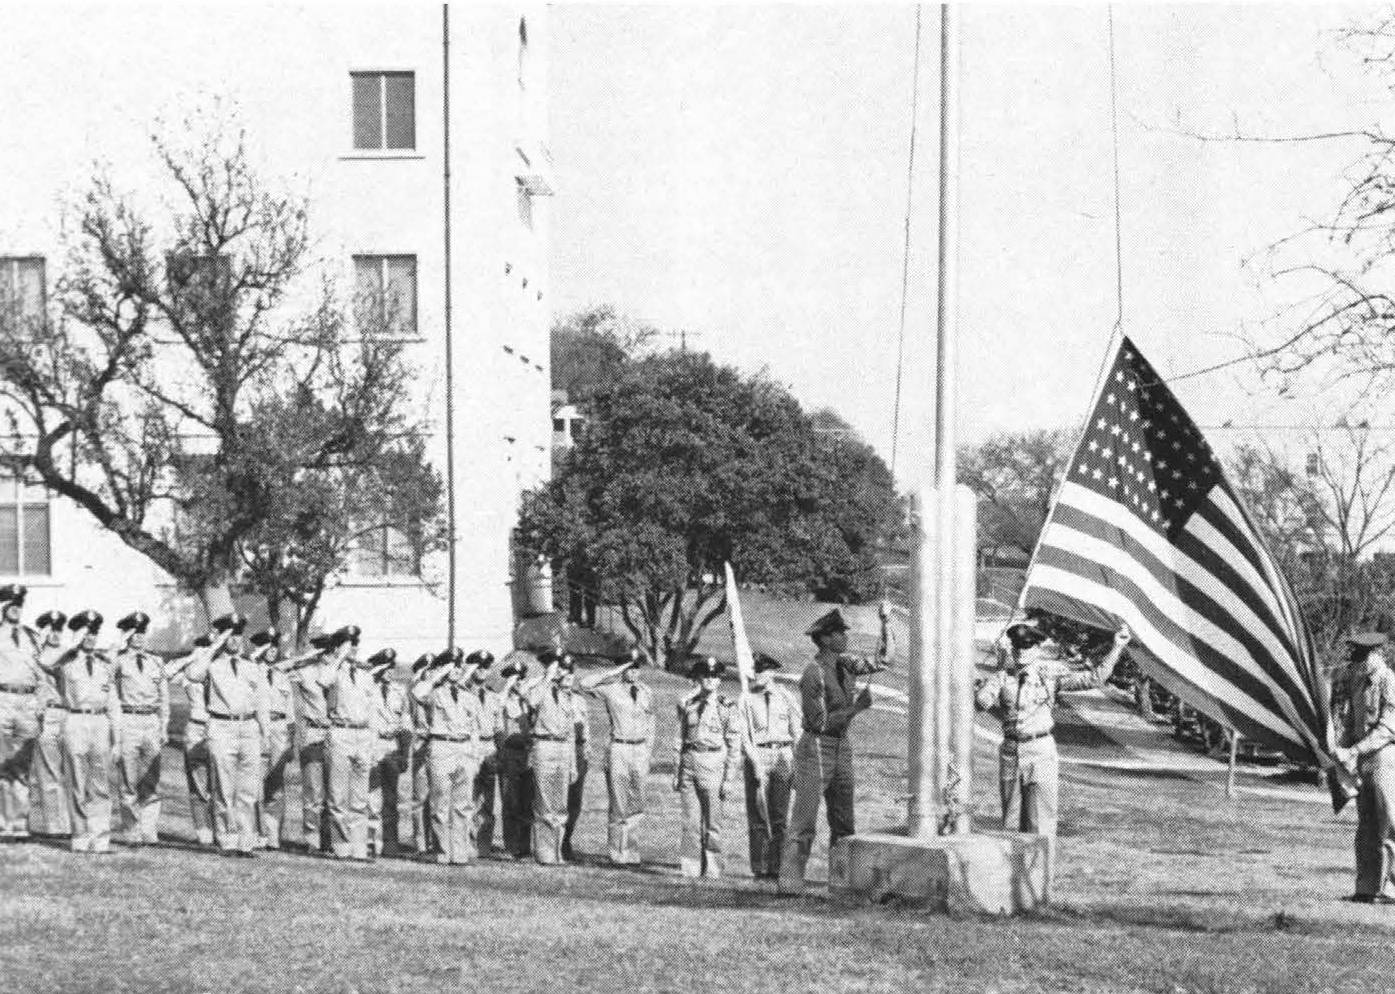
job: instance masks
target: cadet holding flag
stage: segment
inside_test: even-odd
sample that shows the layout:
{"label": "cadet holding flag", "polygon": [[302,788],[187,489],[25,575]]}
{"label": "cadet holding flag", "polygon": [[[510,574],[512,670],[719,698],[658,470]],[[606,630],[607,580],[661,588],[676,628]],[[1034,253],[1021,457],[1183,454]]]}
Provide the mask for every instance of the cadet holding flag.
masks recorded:
{"label": "cadet holding flag", "polygon": [[23,838],[29,835],[30,778],[35,745],[39,737],[45,685],[44,672],[38,665],[39,643],[35,634],[21,624],[21,611],[27,592],[23,586],[7,585],[0,587],[0,838]]}
{"label": "cadet holding flag", "polygon": [[699,686],[678,703],[677,767],[674,787],[680,794],[682,809],[682,830],[680,840],[680,872],[687,877],[720,877],[722,872],[721,834],[725,802],[731,785],[736,783],[741,756],[741,718],[734,703],[718,694],[725,666],[710,656],[694,663],[688,674]]}
{"label": "cadet holding flag", "polygon": [[117,629],[127,634],[126,645],[116,652],[114,661],[117,691],[122,705],[122,746],[119,756],[122,825],[125,841],[133,845],[158,842],[158,826],[161,803],[159,792],[162,753],[167,737],[170,708],[168,685],[162,660],[143,650],[151,618],[138,610],[122,618],[116,624]]}
{"label": "cadet holding flag", "polygon": [[376,690],[373,698],[375,743],[368,787],[370,852],[373,856],[396,853],[399,848],[399,784],[407,767],[411,733],[408,693],[402,684],[392,679],[398,657],[394,649],[386,648],[368,658],[368,662]]}
{"label": "cadet holding flag", "polygon": [[782,664],[763,652],[754,657],[754,673],[748,693],[741,702],[751,734],[750,742],[743,740],[746,757],[744,765],[750,863],[753,875],[758,879],[778,879],[787,824],[794,769],[794,744],[800,735],[801,717],[797,701],[790,691],[773,683],[772,675]]}
{"label": "cadet holding flag", "polygon": [[336,858],[367,861],[369,851],[369,781],[377,740],[374,722],[376,687],[365,662],[356,656],[362,630],[351,624],[335,632],[334,639],[337,650],[321,665],[317,679],[325,694],[330,727],[325,741],[325,755],[332,852]]}
{"label": "cadet holding flag", "polygon": [[655,729],[655,721],[652,690],[639,679],[639,672],[647,663],[647,658],[639,648],[632,648],[623,662],[610,670],[584,678],[580,683],[581,690],[602,700],[609,718],[610,736],[606,772],[609,805],[608,850],[610,861],[618,865],[636,865],[641,862],[636,835],[645,811],[645,787],[650,769]]}
{"label": "cadet holding flag", "polygon": [[1387,636],[1377,633],[1362,633],[1348,638],[1351,662],[1346,674],[1348,707],[1340,731],[1340,744],[1334,757],[1358,778],[1357,825],[1355,840],[1356,884],[1351,900],[1361,903],[1395,904],[1395,674],[1386,663]]}
{"label": "cadet holding flag", "polygon": [[[47,836],[66,836],[71,832],[62,755],[62,739],[66,712],[55,674],[39,668],[42,678],[39,685],[40,731],[34,747],[30,771],[30,786],[29,829],[31,833]],[[45,611],[36,620],[36,640],[42,647],[51,634],[61,634],[67,621],[66,615],[57,611]]]}

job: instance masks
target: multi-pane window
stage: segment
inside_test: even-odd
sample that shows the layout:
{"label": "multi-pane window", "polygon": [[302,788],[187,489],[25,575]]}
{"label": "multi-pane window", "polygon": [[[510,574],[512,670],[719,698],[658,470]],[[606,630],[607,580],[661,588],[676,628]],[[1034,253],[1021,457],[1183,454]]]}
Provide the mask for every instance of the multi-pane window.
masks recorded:
{"label": "multi-pane window", "polygon": [[13,477],[0,476],[0,576],[48,576],[51,572],[49,500],[47,492],[43,487],[28,484]]}
{"label": "multi-pane window", "polygon": [[385,525],[370,530],[358,538],[355,544],[353,571],[360,577],[414,577],[420,575],[422,554],[419,545],[410,535],[399,529]]}
{"label": "multi-pane window", "polygon": [[351,72],[353,110],[354,148],[368,150],[411,150],[416,148],[415,117],[415,83],[414,72]]}
{"label": "multi-pane window", "polygon": [[417,261],[414,255],[357,255],[353,257],[355,276],[355,318],[360,334],[366,336],[383,336],[395,338],[415,338],[417,331]]}
{"label": "multi-pane window", "polygon": [[18,329],[25,323],[42,320],[45,307],[45,262],[43,257],[36,256],[20,257],[0,256],[0,312],[3,316],[6,324]]}

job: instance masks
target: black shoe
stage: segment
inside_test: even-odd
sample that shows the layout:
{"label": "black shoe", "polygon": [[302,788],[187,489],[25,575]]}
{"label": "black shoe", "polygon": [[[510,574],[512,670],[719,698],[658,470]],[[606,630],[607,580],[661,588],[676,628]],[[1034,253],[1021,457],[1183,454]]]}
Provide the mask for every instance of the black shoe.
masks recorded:
{"label": "black shoe", "polygon": [[1350,896],[1347,900],[1354,903],[1358,903],[1367,904],[1376,903],[1376,895],[1358,893]]}

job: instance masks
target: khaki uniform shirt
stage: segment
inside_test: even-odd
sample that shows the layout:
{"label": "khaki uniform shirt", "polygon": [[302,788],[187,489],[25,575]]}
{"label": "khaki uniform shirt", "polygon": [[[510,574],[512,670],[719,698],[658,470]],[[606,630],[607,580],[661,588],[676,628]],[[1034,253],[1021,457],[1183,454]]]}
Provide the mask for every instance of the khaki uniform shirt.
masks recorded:
{"label": "khaki uniform shirt", "polygon": [[42,689],[43,674],[37,662],[41,646],[34,633],[20,625],[0,623],[0,683],[22,688],[38,690]]}
{"label": "khaki uniform shirt", "polygon": [[745,699],[743,720],[748,720],[753,733],[755,745],[792,745],[798,737],[802,726],[800,710],[792,694],[785,688],[772,683],[762,690],[752,690]]}
{"label": "khaki uniform shirt", "polygon": [[413,697],[424,703],[427,715],[427,725],[430,735],[456,739],[475,740],[493,735],[493,717],[485,711],[474,688],[461,686],[446,680],[433,686],[425,680],[418,682],[412,691]]}
{"label": "khaki uniform shirt", "polygon": [[318,679],[319,672],[323,662],[319,664],[307,662],[299,668],[292,671],[289,675],[295,694],[296,719],[314,727],[321,728],[327,727],[329,723],[328,705],[324,691]]}
{"label": "khaki uniform shirt", "polygon": [[345,660],[340,663],[328,662],[321,665],[317,679],[324,692],[329,720],[332,725],[351,728],[369,728],[372,724],[375,712],[376,682],[368,671],[356,665],[350,660]]}
{"label": "khaki uniform shirt", "polygon": [[121,716],[121,708],[114,675],[115,666],[107,656],[99,652],[74,647],[64,651],[49,649],[40,658],[40,665],[56,673],[59,692],[63,705],[71,711],[86,712],[106,712],[114,718]]}
{"label": "khaki uniform shirt", "polygon": [[163,722],[167,722],[169,713],[169,691],[162,660],[152,654],[127,648],[116,653],[114,662],[117,688],[124,709],[153,710],[161,716]]}
{"label": "khaki uniform shirt", "polygon": [[575,704],[581,699],[571,691],[563,690],[552,680],[543,679],[527,691],[527,701],[530,709],[531,731],[534,737],[564,741],[574,741],[578,734],[577,726],[579,721]]}
{"label": "khaki uniform shirt", "polygon": [[408,706],[408,695],[402,684],[390,681],[375,681],[376,689],[373,698],[373,725],[377,734],[381,736],[395,736],[400,733],[412,731],[411,717]]}
{"label": "khaki uniform shirt", "polygon": [[526,751],[532,730],[531,711],[526,700],[519,690],[518,685],[514,684],[501,698],[497,714],[498,733],[501,747]]}
{"label": "khaki uniform shirt", "polygon": [[857,694],[856,677],[881,671],[879,666],[871,659],[847,655],[838,656],[820,652],[804,671],[800,681],[800,702],[805,730],[812,733],[840,737],[845,734],[855,713],[853,706]]}
{"label": "khaki uniform shirt", "polygon": [[264,666],[244,656],[220,652],[215,658],[196,661],[185,672],[191,681],[203,684],[205,701],[210,719],[225,716],[243,717],[254,716],[264,731],[269,727],[269,698]]}
{"label": "khaki uniform shirt", "polygon": [[1370,673],[1364,664],[1352,666],[1348,673],[1348,701],[1342,745],[1353,748],[1362,756],[1373,754],[1395,740],[1395,672],[1384,665]]}
{"label": "khaki uniform shirt", "polygon": [[1101,682],[1098,672],[1092,669],[1076,670],[1054,655],[1050,655],[1034,647],[1020,652],[1019,669],[1015,672],[1000,670],[991,675],[977,691],[975,697],[979,709],[992,713],[1001,720],[1004,737],[1011,740],[1039,737],[1051,732],[1054,727],[1053,711],[1058,693],[1095,689]]}
{"label": "khaki uniform shirt", "polygon": [[728,781],[738,775],[741,754],[740,741],[741,732],[739,715],[735,703],[717,694],[706,694],[699,688],[679,701],[677,706],[678,734],[676,753],[681,764],[685,752],[714,753],[725,752],[725,776]]}
{"label": "khaki uniform shirt", "polygon": [[265,669],[270,713],[272,721],[285,721],[293,716],[295,690],[289,673],[268,665]]}
{"label": "khaki uniform shirt", "polygon": [[590,689],[589,693],[603,702],[609,720],[612,740],[631,743],[652,742],[655,732],[655,720],[652,689],[640,682],[629,683],[613,680]]}

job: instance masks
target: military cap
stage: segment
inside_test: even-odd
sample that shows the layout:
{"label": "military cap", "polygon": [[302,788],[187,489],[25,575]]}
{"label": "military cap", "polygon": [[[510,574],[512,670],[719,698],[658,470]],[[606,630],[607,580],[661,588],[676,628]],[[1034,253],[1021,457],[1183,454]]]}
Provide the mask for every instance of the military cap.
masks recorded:
{"label": "military cap", "polygon": [[251,636],[248,641],[254,646],[280,645],[283,637],[282,633],[274,627],[268,627],[268,628]]}
{"label": "military cap", "polygon": [[337,630],[333,635],[339,643],[347,642],[355,647],[359,644],[361,636],[361,628],[356,625],[347,625]]}
{"label": "military cap", "polygon": [[516,676],[520,679],[526,678],[528,671],[528,666],[526,662],[519,660],[506,663],[500,670],[500,675],[505,678]]}
{"label": "military cap", "polygon": [[757,653],[754,658],[753,667],[756,673],[782,668],[782,663],[773,657],[764,653]]}
{"label": "military cap", "polygon": [[366,661],[367,665],[371,667],[381,667],[390,668],[396,665],[397,655],[395,648],[388,647],[380,650],[369,657]]}
{"label": "military cap", "polygon": [[418,674],[425,670],[432,665],[434,658],[430,652],[421,654],[412,664],[411,669],[414,674]]}
{"label": "military cap", "polygon": [[453,647],[445,650],[437,655],[433,661],[434,665],[452,665],[460,663],[464,657],[463,650],[457,647]]}
{"label": "military cap", "polygon": [[90,610],[85,610],[72,616],[68,622],[68,628],[73,631],[85,630],[92,634],[96,634],[100,629],[103,623],[103,618],[100,613]]}
{"label": "military cap", "polygon": [[27,586],[16,584],[7,584],[0,587],[0,606],[9,605],[22,606],[27,596]]}
{"label": "military cap", "polygon": [[1020,649],[1036,645],[1046,640],[1047,636],[1038,626],[1030,622],[1019,622],[1009,626],[1005,633],[1014,646]]}
{"label": "military cap", "polygon": [[484,649],[471,652],[465,661],[468,665],[472,665],[481,670],[486,670],[490,668],[496,660],[493,653]]}
{"label": "military cap", "polygon": [[115,626],[118,631],[127,631],[137,634],[144,634],[148,629],[151,619],[147,613],[136,611],[121,618]]}
{"label": "military cap", "polygon": [[710,656],[696,660],[689,670],[689,677],[695,679],[701,679],[709,677],[720,677],[726,670],[725,664]]}
{"label": "military cap", "polygon": [[221,616],[213,621],[210,626],[214,632],[229,632],[236,635],[241,635],[245,630],[247,619],[238,613],[235,612]]}
{"label": "military cap", "polygon": [[829,633],[849,630],[849,626],[839,610],[835,607],[813,622],[811,626],[805,632],[806,636],[815,637]]}
{"label": "military cap", "polygon": [[536,652],[537,659],[542,665],[547,666],[559,660],[562,654],[556,647],[547,647]]}
{"label": "military cap", "polygon": [[338,644],[333,633],[323,633],[309,638],[309,643],[312,648],[323,651],[333,648]]}
{"label": "military cap", "polygon": [[202,648],[206,648],[212,644],[212,637],[206,633],[195,638],[192,643],[195,647]]}
{"label": "military cap", "polygon": [[1362,632],[1347,636],[1345,641],[1353,652],[1367,653],[1374,649],[1384,647],[1387,643],[1389,638],[1386,634],[1378,632]]}
{"label": "military cap", "polygon": [[64,613],[54,610],[46,611],[39,615],[35,622],[36,627],[40,629],[49,629],[56,632],[61,630],[67,621],[67,617]]}

